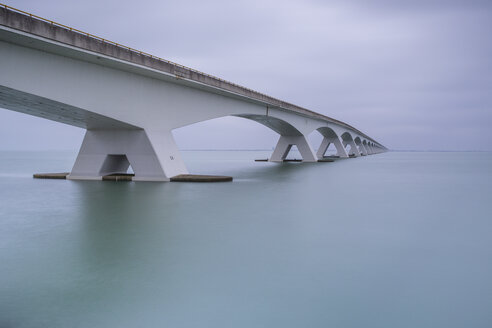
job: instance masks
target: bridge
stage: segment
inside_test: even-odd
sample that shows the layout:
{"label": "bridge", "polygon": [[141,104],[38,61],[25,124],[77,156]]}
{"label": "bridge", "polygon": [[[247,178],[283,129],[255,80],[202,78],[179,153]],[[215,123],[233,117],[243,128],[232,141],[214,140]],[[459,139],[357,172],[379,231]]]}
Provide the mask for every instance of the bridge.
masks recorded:
{"label": "bridge", "polygon": [[[198,122],[226,116],[234,116],[255,121],[279,133],[279,139],[269,161],[282,163],[293,145],[297,147],[304,162],[315,162],[322,159],[330,143],[336,147],[336,155],[342,158],[376,154],[387,150],[382,144],[348,124],[210,75],[11,7],[0,4],[0,107],[68,124],[86,129],[86,134],[68,179],[99,180],[105,175],[126,172],[131,164],[136,181],[168,181],[175,176],[188,173],[172,134],[172,130]],[[324,137],[316,154],[306,136],[316,130]]]}

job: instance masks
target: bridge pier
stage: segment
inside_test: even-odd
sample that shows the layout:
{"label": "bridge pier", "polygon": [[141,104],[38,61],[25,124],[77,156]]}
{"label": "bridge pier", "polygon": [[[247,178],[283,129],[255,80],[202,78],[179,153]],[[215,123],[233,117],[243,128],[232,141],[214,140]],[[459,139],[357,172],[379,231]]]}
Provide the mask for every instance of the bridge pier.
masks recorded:
{"label": "bridge pier", "polygon": [[269,161],[274,162],[282,162],[287,156],[292,146],[296,145],[301,155],[304,162],[317,162],[317,157],[304,135],[296,136],[285,136],[281,135],[277,143],[276,147],[269,160]]}
{"label": "bridge pier", "polygon": [[357,157],[361,156],[361,155],[354,141],[352,140],[347,140],[343,142],[344,147],[347,147],[345,146],[350,145],[349,155],[354,155]]}
{"label": "bridge pier", "polygon": [[349,157],[339,138],[337,137],[324,137],[316,155],[317,155],[317,158],[322,159],[326,152],[330,144],[333,143],[338,152],[335,154],[341,158],[345,158]]}
{"label": "bridge pier", "polygon": [[126,173],[130,164],[135,174],[134,181],[169,181],[171,177],[181,174],[188,174],[172,135],[170,131],[147,131],[142,129],[126,130],[109,130],[87,130],[81,147],[72,171],[66,178],[76,180],[101,180],[103,176],[118,173]]}
{"label": "bridge pier", "polygon": [[362,144],[364,143],[360,143],[359,147],[361,155],[363,156],[367,156],[368,154],[368,153],[364,145]]}

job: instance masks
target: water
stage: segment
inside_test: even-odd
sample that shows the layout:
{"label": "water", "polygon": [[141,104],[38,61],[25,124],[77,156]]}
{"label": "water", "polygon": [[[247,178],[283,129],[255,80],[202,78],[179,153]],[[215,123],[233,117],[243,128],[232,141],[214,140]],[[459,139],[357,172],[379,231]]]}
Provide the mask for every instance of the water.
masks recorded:
{"label": "water", "polygon": [[491,327],[492,320],[492,153],[389,153],[328,163],[254,163],[253,158],[266,158],[269,152],[184,152],[185,161],[192,173],[233,175],[235,182],[218,184],[94,182],[32,179],[33,172],[68,171],[76,154],[70,153],[0,152],[0,327],[248,327]]}

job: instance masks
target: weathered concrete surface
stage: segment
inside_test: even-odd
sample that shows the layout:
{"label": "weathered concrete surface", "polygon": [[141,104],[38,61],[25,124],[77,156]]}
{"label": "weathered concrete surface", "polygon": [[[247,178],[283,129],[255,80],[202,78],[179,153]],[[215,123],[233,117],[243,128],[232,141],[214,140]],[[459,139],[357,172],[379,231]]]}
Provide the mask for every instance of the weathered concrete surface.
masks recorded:
{"label": "weathered concrete surface", "polygon": [[171,182],[228,182],[233,181],[233,178],[229,176],[224,176],[204,175],[203,175],[181,174],[183,175],[178,175],[170,179]]}

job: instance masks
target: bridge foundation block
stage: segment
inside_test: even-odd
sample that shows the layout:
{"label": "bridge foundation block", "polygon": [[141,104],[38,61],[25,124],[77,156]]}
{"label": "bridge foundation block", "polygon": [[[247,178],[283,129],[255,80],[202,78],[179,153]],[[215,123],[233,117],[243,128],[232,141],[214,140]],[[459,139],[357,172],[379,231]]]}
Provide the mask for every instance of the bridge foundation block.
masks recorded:
{"label": "bridge foundation block", "polygon": [[126,173],[130,165],[135,173],[134,181],[169,181],[171,177],[181,174],[188,174],[186,168],[170,131],[122,130],[88,130],[85,136],[74,166],[67,178],[75,180],[101,180],[103,176],[120,173]]}

